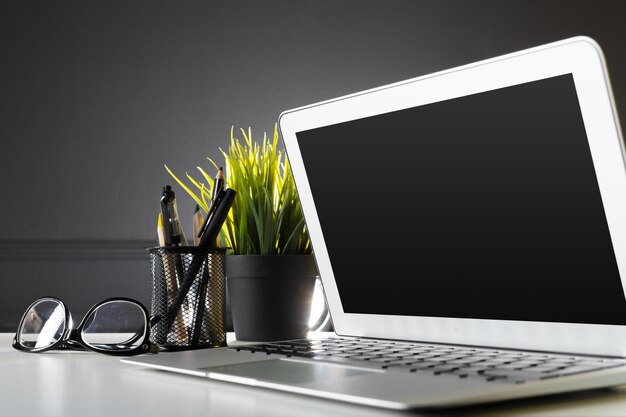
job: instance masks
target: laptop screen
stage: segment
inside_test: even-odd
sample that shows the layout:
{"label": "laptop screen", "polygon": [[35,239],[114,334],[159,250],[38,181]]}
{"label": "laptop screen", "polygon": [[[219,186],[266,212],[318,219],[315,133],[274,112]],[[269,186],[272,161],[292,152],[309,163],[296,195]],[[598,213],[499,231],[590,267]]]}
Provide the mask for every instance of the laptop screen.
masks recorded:
{"label": "laptop screen", "polygon": [[626,325],[626,303],[572,76],[569,74],[296,133],[344,311],[348,313]]}

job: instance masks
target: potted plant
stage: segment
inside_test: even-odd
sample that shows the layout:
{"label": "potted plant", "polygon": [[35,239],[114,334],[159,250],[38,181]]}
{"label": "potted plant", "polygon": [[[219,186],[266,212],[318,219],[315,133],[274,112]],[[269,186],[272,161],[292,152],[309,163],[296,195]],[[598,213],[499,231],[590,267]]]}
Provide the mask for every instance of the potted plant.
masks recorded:
{"label": "potted plant", "polygon": [[[318,274],[306,226],[287,157],[284,152],[278,150],[278,132],[276,126],[271,141],[265,133],[262,142],[253,141],[251,129],[246,132],[242,128],[243,142],[236,138],[231,127],[230,145],[226,151],[220,148],[224,161],[225,183],[237,192],[234,203],[220,234],[220,244],[229,248],[226,264],[227,285],[234,329],[238,340],[268,341],[293,339],[306,337],[312,296]],[[169,173],[206,213],[213,191],[214,181],[204,168],[198,167],[201,177],[197,179],[186,173],[189,186],[166,167]],[[221,166],[212,159],[207,158],[216,171]]]}

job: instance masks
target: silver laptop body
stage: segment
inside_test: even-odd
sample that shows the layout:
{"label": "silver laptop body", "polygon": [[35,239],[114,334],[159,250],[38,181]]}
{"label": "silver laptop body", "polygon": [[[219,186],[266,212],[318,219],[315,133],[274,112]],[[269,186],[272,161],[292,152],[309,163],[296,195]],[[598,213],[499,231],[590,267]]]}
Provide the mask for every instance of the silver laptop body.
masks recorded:
{"label": "silver laptop body", "polygon": [[[626,276],[626,175],[621,134],[602,52],[593,39],[577,37],[293,110],[281,114],[280,127],[304,211],[336,334],[331,341],[303,341],[271,344],[275,347],[292,347],[291,353],[270,354],[267,347],[235,347],[146,355],[125,362],[222,381],[392,409],[429,409],[459,406],[602,387],[626,383],[626,304],[622,277]],[[324,347],[309,355],[305,348]]]}

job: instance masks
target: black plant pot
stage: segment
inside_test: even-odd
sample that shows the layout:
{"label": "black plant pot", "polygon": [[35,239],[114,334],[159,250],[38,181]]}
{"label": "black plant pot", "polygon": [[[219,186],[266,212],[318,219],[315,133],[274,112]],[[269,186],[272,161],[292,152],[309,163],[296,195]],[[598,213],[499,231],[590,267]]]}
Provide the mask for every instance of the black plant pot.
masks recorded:
{"label": "black plant pot", "polygon": [[314,286],[318,274],[313,255],[305,255],[263,256],[251,255],[228,255],[226,259],[226,275],[233,325],[237,340],[246,341],[270,341],[306,338]]}

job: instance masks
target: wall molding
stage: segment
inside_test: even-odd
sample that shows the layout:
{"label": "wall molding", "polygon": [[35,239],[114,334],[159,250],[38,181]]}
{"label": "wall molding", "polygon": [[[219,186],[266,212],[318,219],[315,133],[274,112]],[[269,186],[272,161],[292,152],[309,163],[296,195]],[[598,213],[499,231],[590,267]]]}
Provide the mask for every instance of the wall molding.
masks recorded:
{"label": "wall molding", "polygon": [[131,260],[148,259],[147,247],[155,246],[155,242],[151,240],[93,240],[86,239],[82,240],[0,240],[0,260],[66,260],[70,259],[77,260]]}

